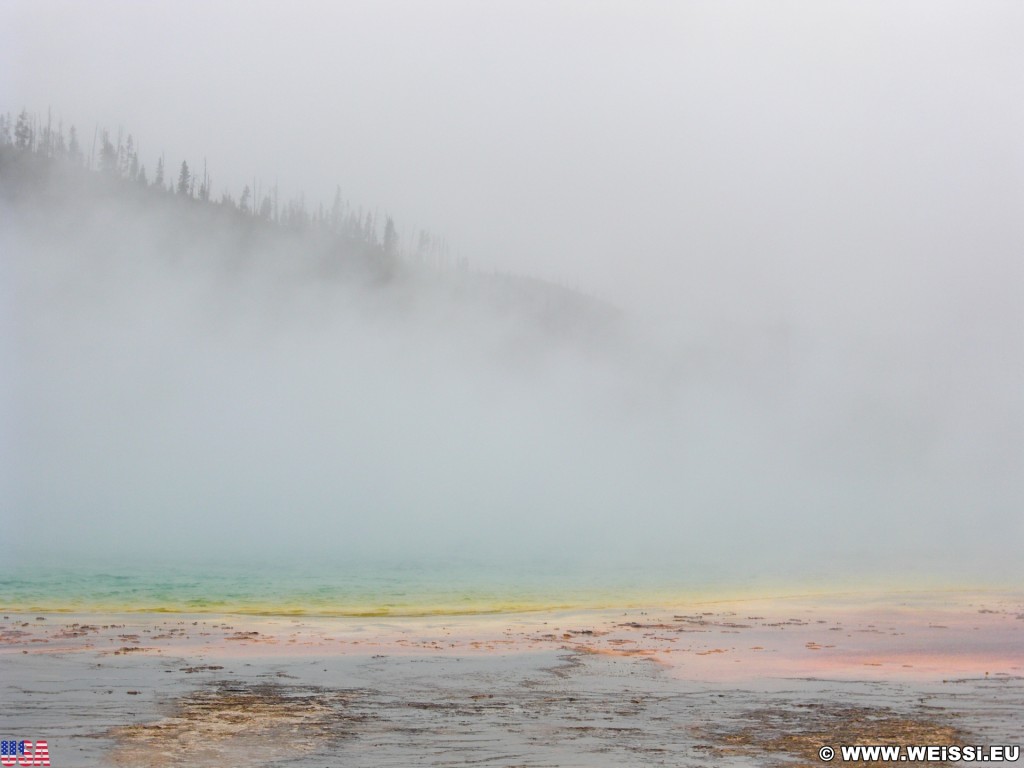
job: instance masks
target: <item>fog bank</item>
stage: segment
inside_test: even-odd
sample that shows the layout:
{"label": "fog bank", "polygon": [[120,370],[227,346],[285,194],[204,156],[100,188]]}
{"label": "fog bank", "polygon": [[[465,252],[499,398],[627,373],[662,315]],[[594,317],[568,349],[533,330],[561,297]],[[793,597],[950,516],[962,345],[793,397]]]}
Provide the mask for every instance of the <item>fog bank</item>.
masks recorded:
{"label": "fog bank", "polygon": [[654,328],[593,300],[539,282],[483,273],[402,265],[390,276],[329,268],[302,236],[262,237],[239,247],[224,222],[205,218],[179,199],[72,196],[8,200],[2,212],[5,365],[3,509],[19,535],[13,550],[27,563],[40,540],[53,552],[212,559],[465,557],[497,562],[668,563],[696,578],[710,567],[780,582],[791,576],[852,574],[867,578],[1005,580],[1019,573],[1022,425],[1020,359],[1006,353],[1019,339],[1021,325],[1008,322],[990,337],[992,319],[1019,311],[994,299],[984,313],[947,328],[903,326],[889,333],[792,323],[758,328],[712,323]]}

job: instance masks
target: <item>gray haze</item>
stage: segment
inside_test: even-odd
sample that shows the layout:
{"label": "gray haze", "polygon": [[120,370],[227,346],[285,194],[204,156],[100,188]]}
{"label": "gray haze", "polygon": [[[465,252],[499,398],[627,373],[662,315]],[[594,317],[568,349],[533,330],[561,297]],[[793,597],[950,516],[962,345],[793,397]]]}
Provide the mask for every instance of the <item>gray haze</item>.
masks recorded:
{"label": "gray haze", "polygon": [[1,515],[27,542],[46,534],[58,545],[152,549],[463,552],[730,562],[780,580],[800,564],[975,579],[1019,577],[1024,528],[1024,46],[1024,6],[1018,3],[649,2],[77,3],[0,1],[0,111],[54,111],[77,125],[87,152],[95,124],[134,133],[149,173],[162,152],[169,171],[208,160],[215,198],[253,180],[329,204],[337,183],[349,200],[393,214],[407,243],[418,226],[443,232],[475,271],[503,270],[564,283],[622,307],[624,320],[604,343],[559,341],[482,298],[457,311],[446,310],[445,291],[410,281],[404,313],[364,288],[282,278],[273,265],[227,276],[197,254],[172,266],[143,218],[96,263],[74,255],[112,225],[99,217],[72,238],[47,233],[3,211],[0,309],[4,432]]}

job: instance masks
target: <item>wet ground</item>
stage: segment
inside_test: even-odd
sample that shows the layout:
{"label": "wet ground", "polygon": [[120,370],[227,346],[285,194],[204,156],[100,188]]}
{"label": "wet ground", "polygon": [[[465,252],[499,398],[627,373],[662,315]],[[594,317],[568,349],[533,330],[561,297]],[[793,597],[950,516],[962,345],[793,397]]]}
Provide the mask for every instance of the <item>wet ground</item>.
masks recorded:
{"label": "wet ground", "polygon": [[[1004,648],[1006,669],[946,677],[908,673],[909,646],[886,661],[873,649],[864,662],[851,643],[877,637],[847,617],[782,626],[775,615],[739,621],[729,611],[669,616],[502,617],[465,634],[466,627],[398,623],[384,627],[303,626],[296,638],[280,630],[290,624],[150,617],[131,625],[92,625],[62,617],[9,617],[0,628],[1,736],[6,739],[47,739],[53,766],[167,766],[186,760],[196,766],[653,766],[721,766],[824,765],[817,757],[819,747],[855,744],[1021,744],[1024,740],[1024,677],[1014,671],[1022,649],[979,629],[992,643],[980,642],[983,659],[995,660],[993,648]],[[874,624],[881,638],[902,638],[934,661],[937,644],[928,638],[961,637],[949,615],[941,625],[921,624],[922,641],[905,625]],[[845,667],[819,661],[831,650],[806,635],[848,634]],[[688,639],[687,663],[673,666],[651,651],[674,637]],[[776,652],[790,661],[764,666],[772,674],[724,675]],[[979,615],[1012,634],[1022,621],[1011,611]],[[969,648],[954,644],[947,650],[967,670],[975,669]],[[802,657],[807,675],[789,674]],[[780,648],[801,648],[804,656],[786,656]],[[339,641],[357,645],[339,653]],[[838,622],[849,633],[830,632]],[[687,632],[694,624],[708,636]],[[743,661],[727,666],[730,653]]]}

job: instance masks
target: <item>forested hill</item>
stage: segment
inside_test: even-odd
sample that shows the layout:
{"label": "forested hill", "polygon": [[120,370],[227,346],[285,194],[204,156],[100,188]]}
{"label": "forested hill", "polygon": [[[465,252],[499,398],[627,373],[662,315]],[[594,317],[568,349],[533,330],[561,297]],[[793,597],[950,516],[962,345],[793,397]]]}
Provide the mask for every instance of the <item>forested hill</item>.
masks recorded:
{"label": "forested hill", "polygon": [[117,253],[132,252],[131,259],[186,270],[197,266],[220,273],[222,290],[231,291],[233,279],[243,286],[262,276],[285,286],[314,282],[322,291],[337,287],[339,302],[357,297],[400,316],[426,312],[473,324],[478,312],[539,331],[553,339],[600,347],[614,335],[620,321],[618,311],[604,302],[559,285],[524,276],[476,271],[466,258],[453,256],[444,238],[422,230],[405,243],[393,219],[351,204],[338,191],[330,205],[308,206],[303,195],[282,202],[276,190],[244,186],[237,200],[227,191],[215,198],[206,164],[198,171],[184,161],[172,171],[161,158],[152,174],[140,163],[133,137],[114,142],[106,130],[98,133],[93,158],[86,158],[73,127],[68,132],[23,114],[16,119],[0,115],[0,218],[17,220],[4,225],[9,237],[15,233],[24,249],[73,250],[76,259],[96,258],[98,271]]}

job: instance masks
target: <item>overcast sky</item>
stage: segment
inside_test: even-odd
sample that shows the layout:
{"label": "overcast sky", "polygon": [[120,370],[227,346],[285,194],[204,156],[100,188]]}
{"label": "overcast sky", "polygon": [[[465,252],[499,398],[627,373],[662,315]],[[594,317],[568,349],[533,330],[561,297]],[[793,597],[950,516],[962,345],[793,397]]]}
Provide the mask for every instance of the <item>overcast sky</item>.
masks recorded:
{"label": "overcast sky", "polygon": [[78,2],[1,0],[0,5],[0,101],[7,110],[54,111],[77,124],[87,143],[96,124],[135,133],[151,175],[158,152],[172,165],[208,161],[216,193],[239,190],[252,177],[329,203],[336,183],[353,202],[392,212],[407,235],[420,226],[440,231],[474,264],[557,279],[617,302],[661,315],[721,310],[722,316],[791,319],[824,311],[857,316],[875,302],[888,312],[920,283],[959,282],[964,262],[981,260],[997,273],[1022,245],[1021,218],[1024,118],[1024,7],[1018,2],[459,2]]}

